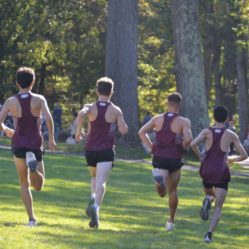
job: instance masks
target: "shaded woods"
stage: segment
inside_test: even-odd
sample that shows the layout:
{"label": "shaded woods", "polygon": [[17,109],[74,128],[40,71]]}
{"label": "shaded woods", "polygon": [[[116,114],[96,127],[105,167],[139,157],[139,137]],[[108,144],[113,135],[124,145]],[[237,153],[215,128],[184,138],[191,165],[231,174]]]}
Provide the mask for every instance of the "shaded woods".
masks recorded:
{"label": "shaded woods", "polygon": [[112,77],[116,83],[116,94],[113,99],[124,109],[124,114],[131,129],[129,140],[132,140],[141,120],[147,112],[155,114],[164,110],[165,98],[169,92],[179,90],[185,97],[183,111],[194,123],[193,129],[195,134],[204,126],[208,124],[208,112],[214,105],[221,104],[226,105],[240,127],[240,136],[243,140],[247,134],[248,120],[248,67],[249,1],[202,0],[172,1],[168,0],[156,1],[141,0],[137,1],[107,0],[90,1],[74,0],[70,1],[38,0],[22,0],[16,1],[6,0],[0,2],[1,19],[0,26],[0,103],[16,91],[14,79],[16,69],[22,65],[33,67],[36,72],[36,85],[34,91],[46,95],[51,109],[57,101],[61,104],[64,115],[64,125],[68,124],[71,120],[71,113],[74,108],[79,109],[85,102],[94,100],[94,91],[96,79],[106,74]]}

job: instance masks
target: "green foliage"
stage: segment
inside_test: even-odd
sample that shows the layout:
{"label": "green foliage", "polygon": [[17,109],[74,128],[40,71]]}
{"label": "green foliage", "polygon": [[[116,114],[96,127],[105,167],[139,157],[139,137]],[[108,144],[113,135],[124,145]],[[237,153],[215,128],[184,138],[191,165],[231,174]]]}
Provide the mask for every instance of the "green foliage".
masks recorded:
{"label": "green foliage", "polygon": [[[107,14],[107,0],[75,0],[69,1],[41,0],[22,0],[16,1],[6,0],[0,2],[1,19],[0,26],[0,103],[17,91],[15,84],[15,72],[18,67],[23,65],[33,67],[36,72],[36,83],[34,91],[45,95],[52,109],[56,101],[60,103],[63,109],[63,123],[66,128],[71,121],[71,113],[73,109],[79,110],[84,102],[95,100],[94,88],[96,80],[104,75]],[[143,0],[139,2],[139,16],[138,71],[138,97],[141,120],[147,111],[156,114],[165,110],[165,99],[169,93],[176,90],[175,78],[173,36],[171,14],[171,0],[156,1]],[[205,71],[211,87],[207,89],[209,97],[209,107],[211,111],[215,101],[215,72],[213,59],[216,53],[216,48],[220,43],[221,51],[219,70],[221,81],[222,103],[227,105],[232,113],[237,112],[236,53],[237,49],[248,51],[249,21],[249,0],[200,0],[200,25],[202,38],[203,50],[209,57],[208,63],[210,70]]]}
{"label": "green foliage", "polygon": [[138,49],[139,55],[138,67],[139,73],[139,81],[138,92],[140,111],[140,120],[148,112],[155,114],[165,111],[165,100],[168,94],[176,89],[175,85],[174,66],[174,55],[172,45],[172,37],[171,18],[170,1],[153,2],[149,1],[140,1],[139,4],[140,9],[139,12],[140,16],[139,29],[139,45]]}

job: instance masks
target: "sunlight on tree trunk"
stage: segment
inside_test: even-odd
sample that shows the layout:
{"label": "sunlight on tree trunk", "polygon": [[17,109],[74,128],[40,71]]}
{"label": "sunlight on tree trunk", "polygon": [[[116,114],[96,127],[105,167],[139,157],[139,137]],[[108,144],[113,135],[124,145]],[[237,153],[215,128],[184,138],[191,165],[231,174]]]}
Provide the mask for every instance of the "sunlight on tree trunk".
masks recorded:
{"label": "sunlight on tree trunk", "polygon": [[138,121],[138,111],[137,88],[137,26],[138,4],[138,0],[110,0],[108,7],[107,43],[106,56],[106,63],[105,67],[106,75],[110,77],[114,80],[115,84],[113,100],[123,111],[125,120],[129,127],[129,134],[125,137],[131,142],[137,141]]}
{"label": "sunlight on tree trunk", "polygon": [[208,125],[208,116],[206,94],[205,89],[204,70],[203,59],[201,51],[201,41],[198,20],[198,0],[174,0],[172,3],[172,13],[174,37],[176,60],[176,74],[177,88],[182,94],[184,99],[183,102],[183,114],[192,121],[192,129],[195,136],[202,129]]}

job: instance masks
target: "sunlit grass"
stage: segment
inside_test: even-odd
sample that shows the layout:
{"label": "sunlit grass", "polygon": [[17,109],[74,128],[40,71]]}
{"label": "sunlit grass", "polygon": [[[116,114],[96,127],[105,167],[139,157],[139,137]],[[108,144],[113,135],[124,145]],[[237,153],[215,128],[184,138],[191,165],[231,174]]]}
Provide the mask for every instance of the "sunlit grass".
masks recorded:
{"label": "sunlit grass", "polygon": [[203,242],[203,237],[208,227],[208,222],[201,221],[199,217],[199,210],[203,197],[200,179],[197,172],[183,170],[179,193],[180,198],[175,230],[168,234],[164,228],[167,217],[167,199],[157,197],[151,178],[151,168],[150,164],[116,162],[114,169],[108,183],[106,195],[101,209],[100,230],[91,230],[88,226],[88,219],[85,215],[85,208],[88,202],[89,192],[89,178],[83,157],[45,154],[46,174],[46,182],[42,192],[33,192],[35,212],[40,225],[32,229],[25,227],[27,216],[20,198],[17,175],[13,165],[11,152],[0,150],[0,249],[27,249],[31,248],[46,249],[90,248],[99,249],[174,249],[194,249],[211,248],[232,249],[247,248],[249,243],[249,196],[248,191],[249,179],[244,177],[234,177],[229,187],[229,193],[224,208],[223,215],[214,237],[214,243],[208,245]]}

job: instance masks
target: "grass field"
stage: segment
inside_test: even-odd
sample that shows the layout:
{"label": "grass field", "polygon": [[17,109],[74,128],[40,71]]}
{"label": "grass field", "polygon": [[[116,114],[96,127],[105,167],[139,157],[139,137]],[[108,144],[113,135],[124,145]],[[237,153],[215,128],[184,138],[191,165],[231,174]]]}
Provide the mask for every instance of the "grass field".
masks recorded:
{"label": "grass field", "polygon": [[200,180],[197,172],[183,170],[179,193],[180,199],[175,230],[167,233],[164,229],[165,222],[167,217],[166,198],[160,199],[155,193],[150,174],[151,165],[117,162],[108,183],[106,195],[101,210],[101,222],[99,230],[92,230],[88,228],[88,220],[84,213],[88,201],[89,191],[89,179],[83,158],[77,156],[45,155],[46,173],[46,183],[42,192],[33,192],[35,210],[40,225],[33,228],[26,228],[27,216],[20,198],[18,182],[10,151],[0,150],[0,249],[29,249],[33,248],[40,249],[62,249],[66,248],[81,249],[85,248],[98,249],[172,249],[176,248],[189,249],[216,248],[225,249],[249,248],[249,196],[248,192],[249,178],[243,177],[234,177],[230,186],[230,190],[224,208],[222,219],[214,236],[213,244],[204,244],[203,237],[209,224],[200,220],[199,215],[199,209],[203,198]]}

